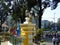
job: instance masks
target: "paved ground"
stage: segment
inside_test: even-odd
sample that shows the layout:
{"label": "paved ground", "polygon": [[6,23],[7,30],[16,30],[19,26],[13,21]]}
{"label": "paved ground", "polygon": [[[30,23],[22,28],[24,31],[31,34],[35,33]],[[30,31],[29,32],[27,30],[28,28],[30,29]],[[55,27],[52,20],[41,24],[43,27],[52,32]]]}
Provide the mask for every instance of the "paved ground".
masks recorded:
{"label": "paved ground", "polygon": [[[41,45],[45,45],[43,44],[49,45],[53,45],[53,43],[51,42],[45,42],[43,43],[38,44]],[[34,43],[33,43],[33,45],[38,45]],[[60,45],[60,44],[59,43],[59,45]]]}
{"label": "paved ground", "polygon": [[[53,45],[52,40],[52,38],[50,38],[46,37],[45,41],[47,41],[39,44],[41,45],[45,44],[48,45]],[[34,44],[32,45],[38,45],[36,44],[32,43]]]}
{"label": "paved ground", "polygon": [[49,45],[53,45],[52,42],[44,42],[39,45],[42,45],[44,44]]}
{"label": "paved ground", "polygon": [[[40,43],[40,45],[45,45],[43,44],[49,45],[53,45],[52,42],[42,42],[44,43]],[[33,43],[33,45],[38,45],[34,43]]]}

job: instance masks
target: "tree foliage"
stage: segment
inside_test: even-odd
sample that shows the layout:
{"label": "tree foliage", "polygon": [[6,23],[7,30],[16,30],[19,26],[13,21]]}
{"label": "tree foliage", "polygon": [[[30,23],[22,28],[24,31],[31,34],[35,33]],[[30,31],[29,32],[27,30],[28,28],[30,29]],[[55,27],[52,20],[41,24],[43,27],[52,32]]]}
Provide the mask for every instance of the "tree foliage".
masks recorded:
{"label": "tree foliage", "polygon": [[57,24],[57,28],[60,32],[60,19],[59,17]]}
{"label": "tree foliage", "polygon": [[35,44],[36,42],[37,44],[39,40],[40,42],[42,38],[41,38],[43,34],[43,30],[45,29],[42,28],[40,29],[38,29],[35,36],[34,37]]}
{"label": "tree foliage", "polygon": [[28,10],[32,10],[30,9],[35,6],[37,3],[37,1],[35,0],[27,0],[28,4]]}
{"label": "tree foliage", "polygon": [[[50,0],[46,0],[42,2],[42,0],[25,0],[27,1],[23,0],[18,0],[20,1],[17,0],[17,2],[14,2],[14,5],[11,4],[12,3],[10,2],[14,0],[2,0],[1,1],[0,5],[2,5],[0,8],[0,14],[2,18],[2,15],[6,15],[4,14],[8,15],[8,12],[12,14],[13,19],[17,21],[20,17],[21,19],[22,24],[24,22],[25,14],[25,10],[28,9],[30,11],[32,7],[35,7],[33,6],[38,5],[40,9],[38,15],[39,19],[38,17],[39,21],[39,28],[41,28],[41,18],[43,14],[44,10],[45,8],[46,10],[46,8],[51,6],[52,11],[54,9],[56,9],[57,5],[60,1],[60,0],[54,0],[51,2]],[[41,34],[43,34],[43,30],[39,30],[36,35],[36,40],[38,38],[39,41]],[[8,5],[7,5],[3,2],[9,2]],[[12,5],[12,6],[11,10],[9,7]],[[42,7],[43,4],[43,9]],[[12,9],[12,13],[11,11]],[[51,5],[51,3],[52,3],[52,4]]]}
{"label": "tree foliage", "polygon": [[60,24],[60,18],[59,18],[57,23]]}
{"label": "tree foliage", "polygon": [[[41,14],[37,14],[41,16],[42,16],[44,9],[50,6],[51,6],[52,9],[54,9],[58,6],[57,5],[60,1],[60,0],[53,0],[52,2],[52,6],[50,5],[51,1],[50,0],[46,0],[42,2],[42,0],[18,0],[20,1],[17,0],[17,3],[16,1],[14,2],[13,0],[1,0],[1,2],[3,9],[2,7],[3,11],[4,13],[5,11],[5,14],[9,15],[6,13],[10,12],[10,14],[12,9],[13,11],[14,15],[18,15],[15,17],[19,18],[24,19],[25,15],[25,10],[28,9],[30,11],[32,7],[36,6],[34,5],[39,5],[39,6],[41,10],[38,12]],[[10,2],[13,1],[14,5],[10,4],[12,3]],[[10,8],[8,8],[12,5],[12,7],[10,10]],[[6,3],[9,2],[6,6],[5,1]],[[42,4],[43,6],[45,8],[42,8]],[[13,15],[13,17],[14,17],[14,16]]]}

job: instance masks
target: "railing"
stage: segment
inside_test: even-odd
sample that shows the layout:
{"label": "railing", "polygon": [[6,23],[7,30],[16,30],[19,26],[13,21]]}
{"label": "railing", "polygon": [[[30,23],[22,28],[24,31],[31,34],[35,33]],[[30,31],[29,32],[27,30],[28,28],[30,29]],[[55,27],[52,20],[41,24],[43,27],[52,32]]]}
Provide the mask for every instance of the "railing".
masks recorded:
{"label": "railing", "polygon": [[0,33],[0,45],[1,45],[1,42],[8,41],[12,43],[14,45],[22,45],[22,39],[19,37],[17,37],[7,33],[2,33],[4,32]]}
{"label": "railing", "polygon": [[14,45],[22,45],[22,39],[18,37],[16,37],[12,35],[10,35],[10,42]]}

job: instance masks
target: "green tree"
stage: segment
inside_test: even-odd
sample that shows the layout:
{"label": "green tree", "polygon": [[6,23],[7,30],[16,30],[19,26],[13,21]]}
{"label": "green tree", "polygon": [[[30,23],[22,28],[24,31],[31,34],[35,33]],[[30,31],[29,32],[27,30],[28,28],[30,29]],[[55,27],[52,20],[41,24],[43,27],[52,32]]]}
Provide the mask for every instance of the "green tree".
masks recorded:
{"label": "green tree", "polygon": [[19,1],[18,1],[14,3],[15,5],[13,7],[13,14],[12,12],[13,19],[18,20],[20,18],[21,19],[21,23],[23,23],[25,20],[25,11],[27,8],[27,3],[23,0]]}
{"label": "green tree", "polygon": [[[0,28],[2,31],[2,26],[1,26],[3,22],[4,24],[4,20],[5,21],[8,14],[7,12],[9,11],[9,6],[11,5],[6,5],[5,1],[4,0],[0,0],[0,19],[1,23],[0,21],[1,25],[0,23],[1,28]],[[9,1],[9,3],[10,3],[10,2]]]}
{"label": "green tree", "polygon": [[[39,11],[38,9],[39,14],[38,12],[39,19],[38,17],[39,21],[39,28],[41,28],[41,20],[44,10],[45,9],[51,6],[52,11],[54,9],[56,9],[57,5],[60,1],[60,0],[52,0],[52,5],[50,0],[41,1],[43,0],[33,0],[35,1],[31,0],[28,0],[28,9],[31,9],[31,7],[35,7],[33,6],[38,5],[40,9]],[[42,7],[43,5],[43,9]],[[50,6],[50,4],[51,4],[51,5]],[[37,9],[36,8],[36,10],[37,10]]]}
{"label": "green tree", "polygon": [[60,17],[57,22],[57,29],[60,30]]}
{"label": "green tree", "polygon": [[59,18],[57,23],[60,24],[60,18]]}
{"label": "green tree", "polygon": [[45,28],[40,28],[42,29],[38,29],[36,32],[36,36],[35,34],[34,39],[35,43],[38,43],[38,41],[41,41],[44,29]]}
{"label": "green tree", "polygon": [[[42,18],[42,14],[43,14],[44,9],[46,9],[47,7],[51,6],[52,9],[55,9],[57,7],[57,5],[60,2],[60,0],[54,0],[52,2],[53,3],[52,5],[50,5],[50,0],[46,0],[42,2],[42,0],[17,0],[15,2],[13,2],[14,3],[14,5],[11,4],[11,1],[13,1],[13,0],[6,0],[7,1],[1,0],[1,3],[3,6],[2,6],[4,9],[3,11],[5,11],[5,14],[7,14],[7,12],[11,12],[11,10],[13,10],[13,15],[15,15],[15,18],[14,19],[20,17],[21,18],[21,22],[23,22],[25,17],[25,11],[27,8],[30,11],[32,7],[34,7],[35,5],[38,5],[40,9],[38,12],[39,12],[38,15],[39,16],[39,28],[41,28],[41,18]],[[5,4],[5,2],[9,2],[8,5]],[[9,8],[12,5],[13,8],[12,9]],[[42,8],[42,4],[44,8]],[[55,4],[53,5],[53,4]],[[20,12],[20,13],[19,13]],[[17,16],[16,15],[17,15]],[[13,16],[14,17],[14,16]]]}

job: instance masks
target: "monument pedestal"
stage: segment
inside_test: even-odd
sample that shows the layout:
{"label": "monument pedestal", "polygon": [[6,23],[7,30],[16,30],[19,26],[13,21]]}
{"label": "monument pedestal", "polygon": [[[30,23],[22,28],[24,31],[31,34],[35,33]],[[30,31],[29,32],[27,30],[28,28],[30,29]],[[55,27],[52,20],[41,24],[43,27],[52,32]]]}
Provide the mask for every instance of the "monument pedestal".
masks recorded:
{"label": "monument pedestal", "polygon": [[23,24],[20,24],[21,32],[21,33],[20,37],[23,38],[22,45],[33,45],[33,39],[35,32],[35,24],[32,24],[31,22],[27,22]]}
{"label": "monument pedestal", "polygon": [[0,45],[14,45],[9,42],[10,41],[5,41],[0,43],[2,44]]}

